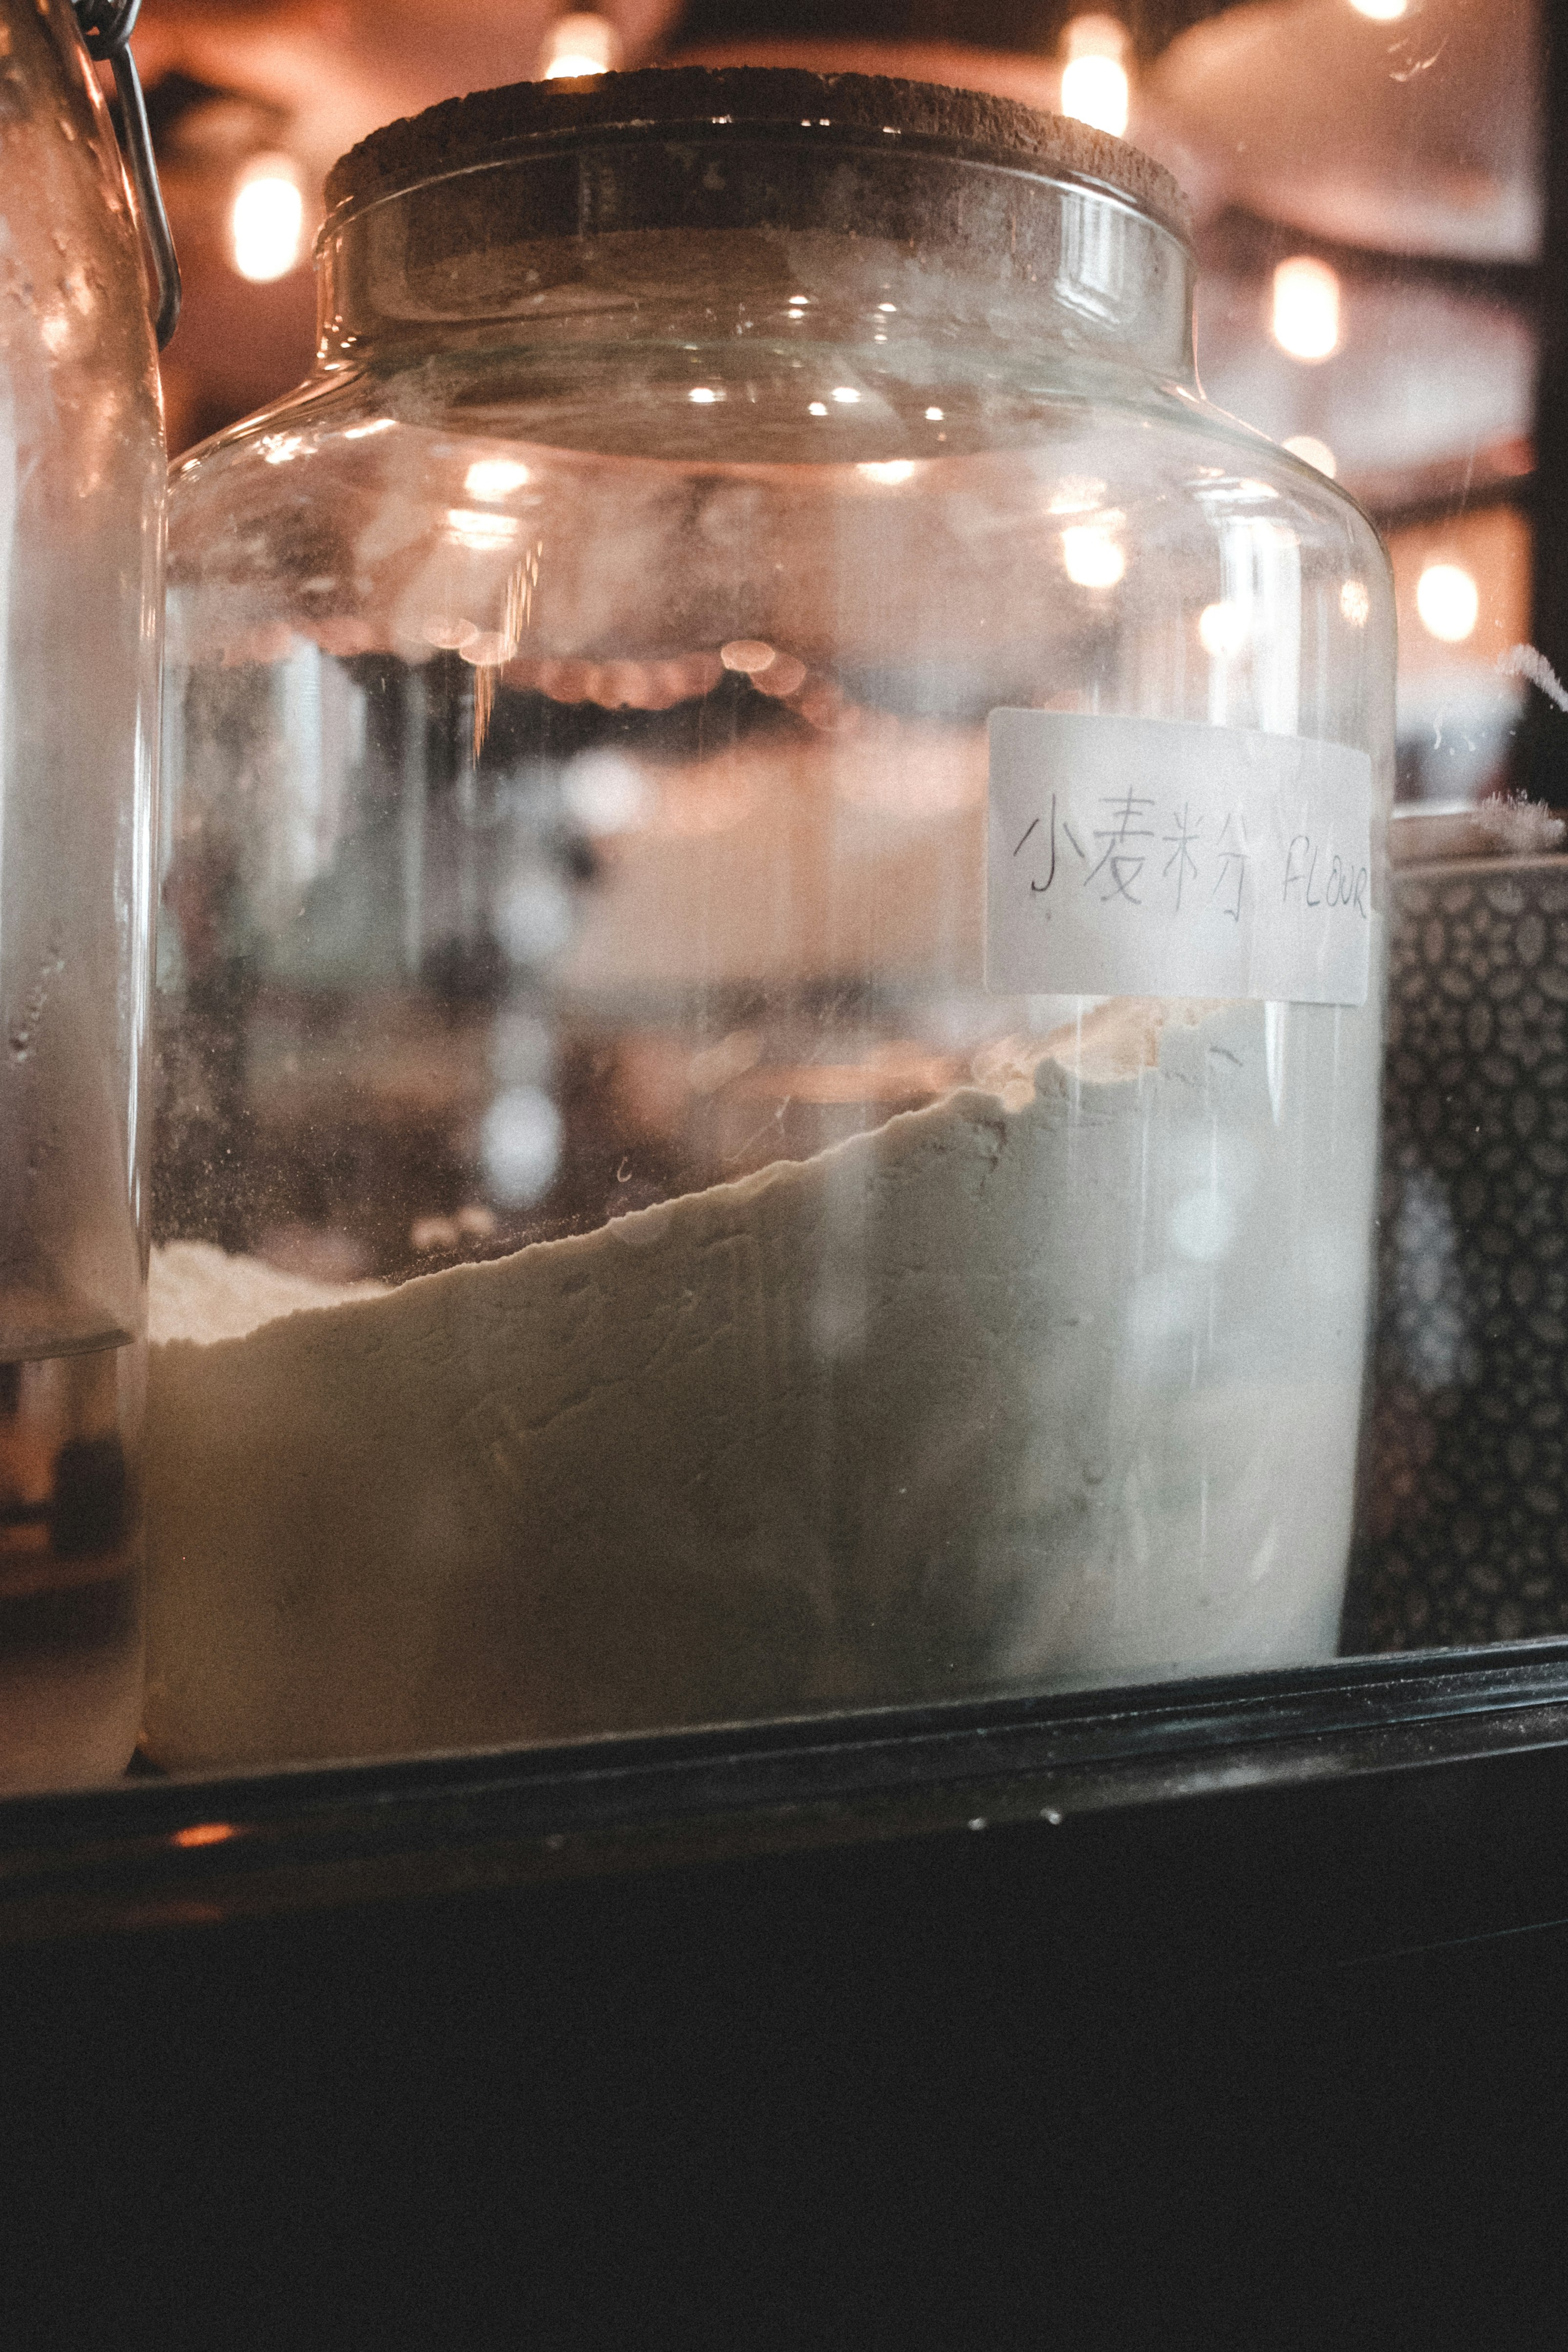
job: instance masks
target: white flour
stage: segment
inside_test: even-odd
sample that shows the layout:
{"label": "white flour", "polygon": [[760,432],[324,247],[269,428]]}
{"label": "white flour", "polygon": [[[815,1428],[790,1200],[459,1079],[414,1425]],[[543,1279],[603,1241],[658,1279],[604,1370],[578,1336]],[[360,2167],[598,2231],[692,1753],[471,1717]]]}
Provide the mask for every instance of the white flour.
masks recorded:
{"label": "white flour", "polygon": [[1378,1057],[1374,1011],[1120,1002],[968,1087],[825,1152],[623,1217],[600,1230],[367,1296],[327,1292],[193,1244],[155,1252],[148,1433],[150,1749],[172,1767],[562,1737],[998,1686],[1103,1682],[1302,1661],[1333,1653],[1350,1522],[1370,1247]]}

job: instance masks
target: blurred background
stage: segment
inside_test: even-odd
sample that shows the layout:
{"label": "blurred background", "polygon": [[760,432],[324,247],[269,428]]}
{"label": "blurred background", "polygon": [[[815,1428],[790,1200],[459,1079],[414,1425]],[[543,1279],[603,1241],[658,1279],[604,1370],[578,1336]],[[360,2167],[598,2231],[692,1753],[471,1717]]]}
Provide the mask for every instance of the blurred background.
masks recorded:
{"label": "blurred background", "polygon": [[163,365],[172,456],[271,399],[308,372],[315,327],[310,254],[329,163],[376,125],[466,90],[528,78],[669,61],[779,63],[894,74],[985,89],[1124,131],[1176,172],[1198,217],[1198,366],[1209,397],[1344,482],[1385,530],[1396,568],[1400,610],[1400,797],[1424,811],[1450,812],[1521,786],[1563,805],[1556,677],[1568,670],[1568,589],[1532,550],[1568,542],[1567,459],[1549,425],[1563,399],[1553,319],[1538,299],[1564,234],[1550,126],[1568,110],[1548,103],[1549,60],[1537,0],[1127,0],[1093,13],[1054,0],[613,0],[596,14],[563,14],[547,0],[147,0],[135,42],[186,286],[184,319]]}

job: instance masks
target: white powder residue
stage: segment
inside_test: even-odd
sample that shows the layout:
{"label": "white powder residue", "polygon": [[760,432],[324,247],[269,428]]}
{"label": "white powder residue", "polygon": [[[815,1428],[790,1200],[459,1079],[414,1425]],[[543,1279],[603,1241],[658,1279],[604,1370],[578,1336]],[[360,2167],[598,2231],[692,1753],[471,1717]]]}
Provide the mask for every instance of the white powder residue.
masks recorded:
{"label": "white powder residue", "polygon": [[1379,1059],[1375,1011],[1119,1002],[1058,1038],[988,1057],[978,1083],[818,1155],[622,1217],[598,1231],[350,1297],[188,1244],[155,1253],[148,1433],[150,1748],[171,1766],[389,1752],[715,1720],[1020,1685],[1065,1685],[1298,1662],[1333,1653],[1348,1541],[1367,1293]]}
{"label": "white powder residue", "polygon": [[335,1286],[280,1270],[257,1258],[231,1255],[212,1244],[177,1241],[154,1251],[150,1286],[148,1338],[154,1349],[172,1341],[210,1342],[243,1339],[266,1323],[302,1309],[335,1307],[357,1297],[385,1295],[382,1284],[364,1282]]}

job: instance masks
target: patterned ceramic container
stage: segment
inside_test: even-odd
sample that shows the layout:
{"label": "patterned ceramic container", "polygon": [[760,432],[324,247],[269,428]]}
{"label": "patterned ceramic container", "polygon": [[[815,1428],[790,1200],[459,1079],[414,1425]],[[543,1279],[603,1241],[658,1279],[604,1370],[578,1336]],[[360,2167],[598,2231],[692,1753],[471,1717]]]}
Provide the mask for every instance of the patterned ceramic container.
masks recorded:
{"label": "patterned ceramic container", "polygon": [[1463,1644],[1558,1633],[1568,1628],[1568,855],[1463,858],[1404,867],[1394,888],[1377,1328],[1369,1438],[1364,1455],[1361,1525],[1343,1632],[1347,1650]]}

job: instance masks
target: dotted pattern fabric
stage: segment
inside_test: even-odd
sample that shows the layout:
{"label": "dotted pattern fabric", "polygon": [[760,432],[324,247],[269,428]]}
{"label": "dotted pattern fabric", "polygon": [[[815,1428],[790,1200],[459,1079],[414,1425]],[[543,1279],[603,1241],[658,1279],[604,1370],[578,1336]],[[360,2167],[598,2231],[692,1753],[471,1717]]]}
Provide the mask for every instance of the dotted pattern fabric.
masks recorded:
{"label": "dotted pattern fabric", "polygon": [[1342,1647],[1353,1651],[1473,1644],[1568,1631],[1568,857],[1409,868],[1395,877],[1374,1387]]}

